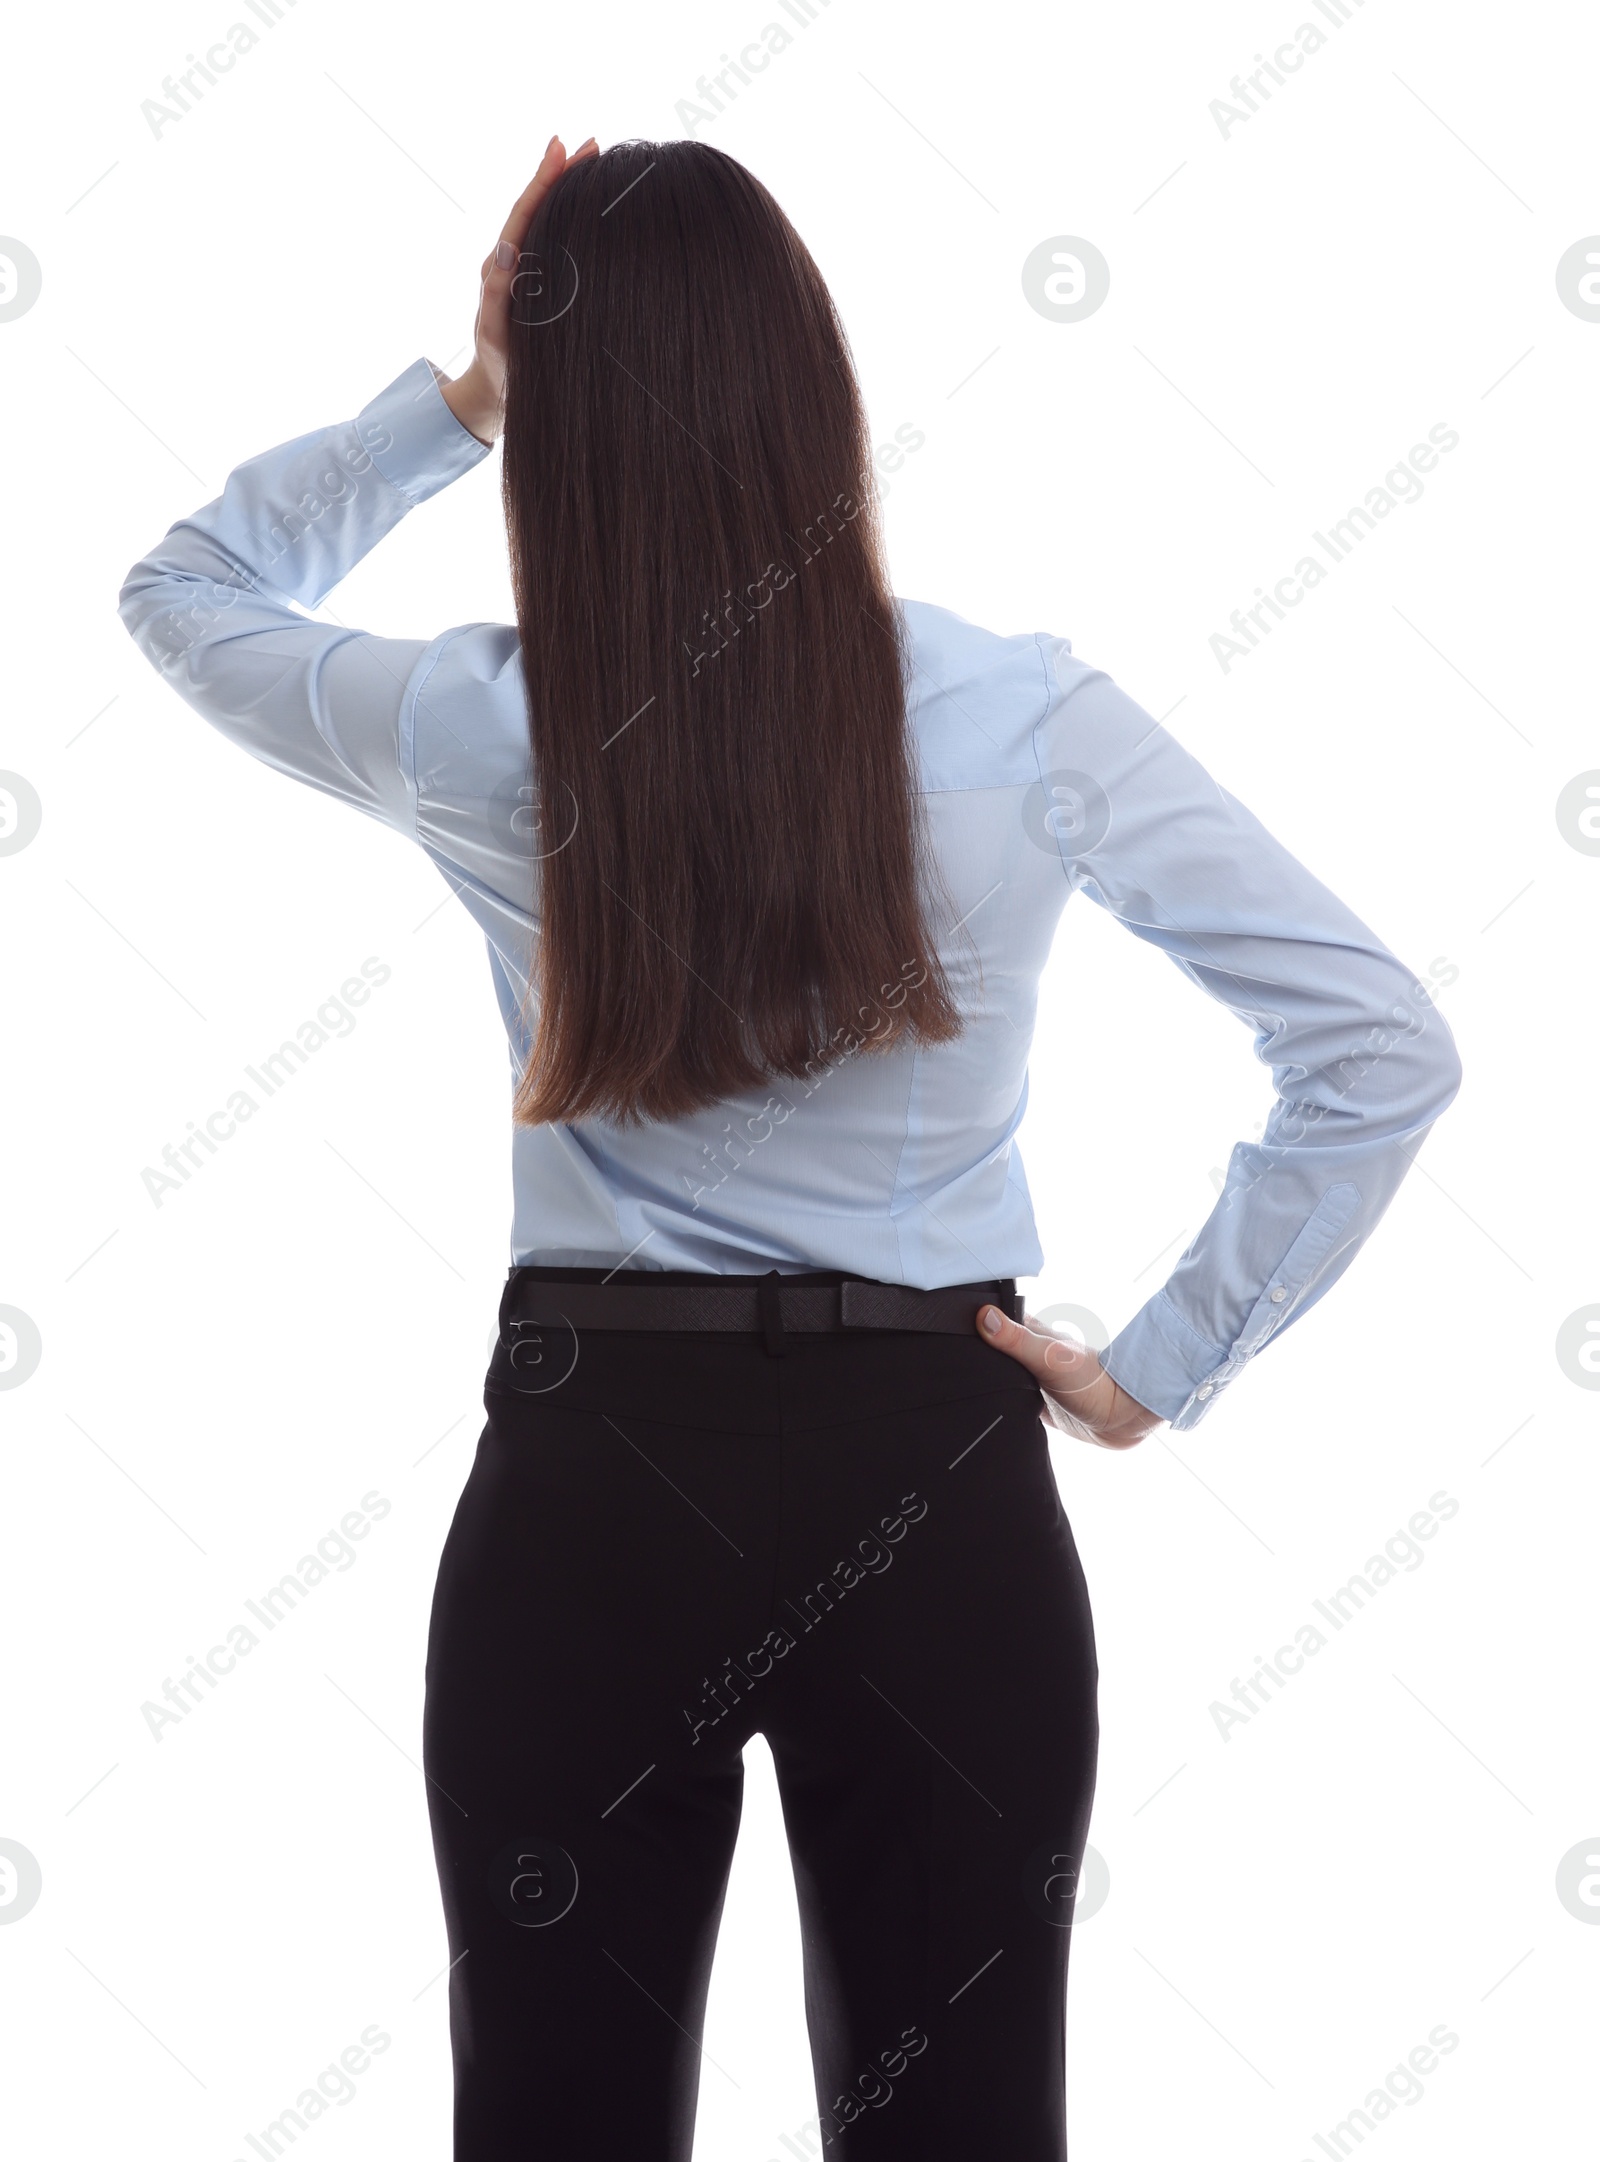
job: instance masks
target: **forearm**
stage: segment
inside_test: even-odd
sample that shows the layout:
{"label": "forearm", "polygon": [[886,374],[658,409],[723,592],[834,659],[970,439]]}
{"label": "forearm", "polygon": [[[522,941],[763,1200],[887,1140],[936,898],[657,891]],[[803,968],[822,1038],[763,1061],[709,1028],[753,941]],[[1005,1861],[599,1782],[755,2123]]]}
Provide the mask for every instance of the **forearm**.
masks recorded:
{"label": "forearm", "polygon": [[1457,1092],[1461,1065],[1449,1029],[1427,989],[1392,951],[1160,726],[1100,674],[1063,655],[1058,661],[1064,695],[1051,713],[1039,763],[1066,780],[1087,814],[1064,823],[1063,862],[1072,884],[1173,961],[1191,981],[1253,1029],[1256,1058],[1270,1067],[1277,1100],[1260,1142],[1234,1148],[1223,1193],[1164,1284],[1105,1349],[1104,1368],[1126,1392],[1182,1429],[1196,1425],[1249,1358],[1337,1282],[1389,1205],[1423,1137]]}
{"label": "forearm", "polygon": [[229,476],[221,496],[177,524],[129,573],[118,602],[122,621],[144,653],[192,708],[254,757],[410,831],[413,792],[401,721],[408,687],[430,639],[382,639],[307,614],[407,513],[488,454],[444,404],[431,364],[420,359],[350,419],[283,444],[243,463]]}

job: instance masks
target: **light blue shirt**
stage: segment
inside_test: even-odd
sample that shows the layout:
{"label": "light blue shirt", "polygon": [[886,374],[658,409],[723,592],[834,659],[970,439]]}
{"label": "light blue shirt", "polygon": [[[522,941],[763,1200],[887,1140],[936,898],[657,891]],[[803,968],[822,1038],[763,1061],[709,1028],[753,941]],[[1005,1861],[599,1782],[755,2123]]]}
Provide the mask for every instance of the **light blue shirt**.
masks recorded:
{"label": "light blue shirt", "polygon": [[[932,852],[944,889],[931,918],[965,1028],[952,1043],[875,1053],[837,1045],[805,1080],[783,1078],[688,1117],[631,1128],[598,1121],[512,1128],[514,1262],[735,1272],[832,1268],[919,1287],[1040,1272],[1043,1261],[1019,1150],[1039,978],[1068,897],[1085,894],[1249,1025],[1278,1097],[1259,1142],[1236,1145],[1218,1202],[1169,1275],[1101,1354],[1114,1379],[1178,1430],[1195,1426],[1253,1355],[1329,1290],[1379,1221],[1425,1132],[1456,1094],[1461,1070],[1449,1028],[1409,969],[1144,710],[1054,634],[995,635],[936,605],[900,600],[912,658],[907,697]],[[219,498],[178,523],[129,574],[119,602],[124,623],[147,656],[197,712],[257,758],[387,823],[424,848],[483,931],[515,1073],[530,1047],[519,1018],[530,950],[536,851],[559,845],[572,812],[534,799],[517,631],[500,623],[468,623],[427,639],[385,639],[310,619],[311,610],[404,515],[489,454],[444,404],[432,364],[420,358],[352,420],[301,437],[241,464]]]}

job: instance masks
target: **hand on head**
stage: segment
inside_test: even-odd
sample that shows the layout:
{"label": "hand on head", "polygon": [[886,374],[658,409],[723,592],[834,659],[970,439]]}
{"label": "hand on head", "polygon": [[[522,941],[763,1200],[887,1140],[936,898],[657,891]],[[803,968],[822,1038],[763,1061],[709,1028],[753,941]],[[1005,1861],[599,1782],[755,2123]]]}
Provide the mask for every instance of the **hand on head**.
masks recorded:
{"label": "hand on head", "polygon": [[593,136],[569,157],[558,136],[553,136],[533,176],[509,212],[495,247],[484,260],[480,272],[480,299],[475,326],[473,358],[460,376],[440,382],[441,393],[461,424],[483,441],[492,443],[498,437],[502,422],[509,336],[511,290],[523,244],[536,210],[569,163],[599,151]]}

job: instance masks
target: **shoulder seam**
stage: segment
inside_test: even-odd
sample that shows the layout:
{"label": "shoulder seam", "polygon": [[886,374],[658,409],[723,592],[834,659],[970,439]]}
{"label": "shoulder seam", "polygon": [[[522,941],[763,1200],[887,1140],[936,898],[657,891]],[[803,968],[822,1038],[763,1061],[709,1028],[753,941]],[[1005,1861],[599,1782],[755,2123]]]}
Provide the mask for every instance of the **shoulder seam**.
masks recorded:
{"label": "shoulder seam", "polygon": [[415,766],[415,713],[423,689],[433,673],[444,650],[450,641],[471,626],[458,624],[439,634],[418,661],[403,701],[400,719],[400,732],[402,751],[402,770],[411,811],[411,837],[420,847],[419,792]]}

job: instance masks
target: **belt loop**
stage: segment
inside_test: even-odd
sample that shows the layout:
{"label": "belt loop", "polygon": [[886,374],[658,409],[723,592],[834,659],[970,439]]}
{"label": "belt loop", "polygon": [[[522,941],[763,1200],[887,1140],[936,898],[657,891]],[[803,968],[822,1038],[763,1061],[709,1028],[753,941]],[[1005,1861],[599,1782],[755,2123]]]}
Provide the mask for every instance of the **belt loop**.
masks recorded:
{"label": "belt loop", "polygon": [[787,1347],[779,1295],[780,1271],[774,1268],[765,1273],[758,1286],[758,1300],[766,1349],[770,1356],[785,1355]]}

